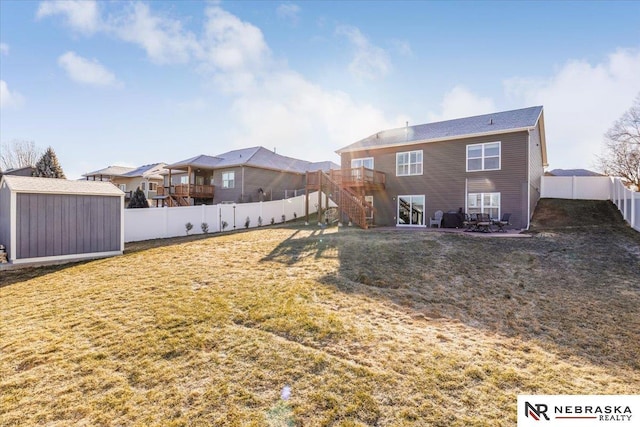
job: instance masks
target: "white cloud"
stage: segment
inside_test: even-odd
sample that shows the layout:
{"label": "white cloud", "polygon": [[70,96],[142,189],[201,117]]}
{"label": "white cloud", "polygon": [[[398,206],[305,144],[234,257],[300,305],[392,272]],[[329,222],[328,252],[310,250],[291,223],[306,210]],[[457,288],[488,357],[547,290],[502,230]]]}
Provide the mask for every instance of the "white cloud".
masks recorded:
{"label": "white cloud", "polygon": [[354,56],[349,66],[349,70],[354,77],[361,80],[374,80],[378,78],[383,77],[391,71],[391,64],[387,52],[383,49],[372,44],[362,33],[357,27],[349,26],[339,26],[336,30],[336,34],[346,37],[354,48]]}
{"label": "white cloud", "polygon": [[147,4],[135,3],[127,14],[111,19],[108,24],[107,31],[115,34],[122,40],[136,44],[143,48],[152,61],[159,64],[172,63],[186,63],[199,51],[200,47],[194,34],[184,29],[180,21],[162,16],[154,15]]}
{"label": "white cloud", "polygon": [[93,0],[62,0],[60,1],[47,1],[40,3],[36,15],[38,19],[45,17],[56,15],[62,15],[66,18],[67,24],[75,30],[88,34],[96,32],[100,27],[100,13],[98,3]]}
{"label": "white cloud", "polygon": [[5,43],[0,43],[0,54],[4,55],[8,55],[9,53],[9,45]]}
{"label": "white cloud", "polygon": [[[214,5],[207,8],[202,34],[198,37],[183,28],[181,21],[157,15],[147,4],[137,3],[119,15],[111,15],[100,30],[144,49],[149,59],[156,63],[186,63],[196,67],[230,98],[232,104],[226,140],[227,146],[242,147],[258,145],[278,148],[278,153],[310,160],[337,160],[331,152],[386,127],[393,127],[405,122],[401,120],[388,121],[383,112],[369,105],[356,102],[346,93],[328,90],[307,80],[301,75],[275,60],[260,28]],[[370,44],[357,28],[344,28],[344,33],[358,50],[351,69],[360,76],[375,77],[386,74],[390,68],[385,51]],[[104,71],[92,80],[97,83],[100,75],[107,80],[116,78],[97,62],[87,60],[69,52],[60,62]],[[211,103],[199,98],[191,102],[176,102],[175,107],[182,111],[202,112]],[[86,72],[76,74],[77,80],[92,73]],[[71,73],[70,65],[64,66]]]}
{"label": "white cloud", "polygon": [[472,116],[490,113],[496,111],[494,101],[490,98],[486,98],[476,95],[463,86],[458,85],[444,95],[444,97],[440,105],[441,109],[440,113],[428,112],[428,118],[429,122],[433,122]]}
{"label": "white cloud", "polygon": [[78,83],[99,86],[118,86],[122,85],[117,80],[114,74],[112,73],[97,61],[84,58],[71,51],[61,55],[58,59],[58,63],[67,73],[70,78]]}
{"label": "white cloud", "polygon": [[7,84],[4,80],[0,80],[0,109],[19,108],[24,105],[25,99],[21,94],[16,91],[10,91]]}
{"label": "white cloud", "polygon": [[205,38],[202,43],[204,51],[203,59],[218,69],[225,72],[246,71],[260,71],[270,58],[270,51],[265,41],[261,30],[253,25],[218,7],[207,8],[207,21],[205,25]]}
{"label": "white cloud", "polygon": [[399,40],[395,39],[390,41],[391,46],[392,46],[397,53],[403,56],[412,56],[413,54],[410,43],[408,41],[404,40]]}
{"label": "white cloud", "polygon": [[283,3],[278,6],[277,11],[277,16],[281,19],[290,21],[293,25],[297,25],[299,21],[299,15],[301,11],[300,7],[298,5],[291,3]]}
{"label": "white cloud", "polygon": [[640,50],[619,49],[600,62],[592,64],[584,60],[573,60],[566,63],[550,78],[513,78],[504,82],[506,92],[511,100],[519,100],[526,105],[544,105],[548,153],[551,168],[591,167],[595,164],[596,156],[601,154],[603,135],[607,130],[631,105],[634,98],[640,91]]}
{"label": "white cloud", "polygon": [[[238,147],[260,144],[269,147],[277,146],[279,153],[304,159],[325,159],[336,160],[331,152],[386,127],[393,127],[382,112],[370,105],[355,102],[348,94],[337,91],[328,91],[321,87],[308,81],[301,75],[290,70],[283,70],[273,74],[258,88],[237,98],[232,109],[237,131],[233,138]],[[402,121],[396,120],[396,125]]]}

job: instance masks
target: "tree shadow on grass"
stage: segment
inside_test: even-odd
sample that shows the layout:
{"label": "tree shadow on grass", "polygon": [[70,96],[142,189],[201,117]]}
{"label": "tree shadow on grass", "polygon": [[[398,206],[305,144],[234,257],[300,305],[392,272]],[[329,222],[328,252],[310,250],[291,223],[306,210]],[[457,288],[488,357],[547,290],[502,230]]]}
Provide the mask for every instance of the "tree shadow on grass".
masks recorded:
{"label": "tree shadow on grass", "polygon": [[470,236],[393,230],[389,231],[353,231],[285,240],[264,259],[292,265],[306,257],[324,257],[331,248],[330,255],[339,259],[338,271],[321,277],[320,281],[347,293],[357,293],[391,303],[417,317],[454,319],[479,330],[536,342],[561,357],[575,356],[605,367],[617,366],[635,370],[640,369],[640,280],[640,235],[620,226],[603,227],[543,232],[529,239],[479,239]]}

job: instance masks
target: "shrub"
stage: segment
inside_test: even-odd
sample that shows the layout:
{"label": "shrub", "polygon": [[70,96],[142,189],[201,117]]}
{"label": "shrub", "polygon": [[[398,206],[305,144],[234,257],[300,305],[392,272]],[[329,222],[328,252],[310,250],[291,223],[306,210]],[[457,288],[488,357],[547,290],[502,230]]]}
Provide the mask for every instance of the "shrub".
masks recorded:
{"label": "shrub", "polygon": [[208,223],[204,222],[201,224],[201,228],[204,234],[207,234],[209,230],[209,228]]}
{"label": "shrub", "polygon": [[248,229],[250,225],[250,219],[251,218],[247,217],[244,224],[245,228],[247,228]]}
{"label": "shrub", "polygon": [[263,224],[263,221],[261,216],[259,216],[258,219],[258,225],[260,228]]}
{"label": "shrub", "polygon": [[225,221],[222,221],[222,230],[224,231],[228,225],[229,224]]}
{"label": "shrub", "polygon": [[127,207],[130,208],[149,208],[148,201],[143,191],[138,186],[136,190],[133,194],[131,198]]}
{"label": "shrub", "polygon": [[272,217],[270,221],[271,226],[272,225],[275,224],[275,219]]}
{"label": "shrub", "polygon": [[283,223],[286,222],[286,216],[284,213],[281,217]]}
{"label": "shrub", "polygon": [[189,222],[188,221],[185,225],[186,230],[186,234],[189,235],[189,233],[192,229],[193,228],[193,224]]}

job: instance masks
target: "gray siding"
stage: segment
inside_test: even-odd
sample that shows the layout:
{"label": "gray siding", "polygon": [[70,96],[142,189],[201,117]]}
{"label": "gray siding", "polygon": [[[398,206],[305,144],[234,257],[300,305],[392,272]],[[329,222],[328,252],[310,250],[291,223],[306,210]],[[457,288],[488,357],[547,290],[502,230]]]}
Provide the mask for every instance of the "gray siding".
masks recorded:
{"label": "gray siding", "polygon": [[7,254],[9,254],[10,242],[10,235],[11,231],[10,226],[10,209],[11,193],[9,188],[0,188],[0,244],[3,244],[7,250]]}
{"label": "gray siding", "polygon": [[17,196],[17,241],[16,259],[118,251],[121,249],[121,197],[44,194],[19,194]]}
{"label": "gray siding", "polygon": [[[527,184],[528,132],[515,132],[501,135],[458,139],[454,140],[355,152],[342,154],[342,168],[350,168],[352,158],[374,157],[374,169],[386,173],[386,190],[372,193],[376,210],[375,224],[380,225],[396,225],[397,195],[425,195],[425,215],[430,218],[436,210],[455,211],[466,206],[465,186],[468,192],[501,192],[501,212],[512,212],[511,223],[518,227],[526,227],[526,195],[523,191]],[[466,148],[468,144],[501,141],[501,169],[497,171],[466,172]],[[396,177],[396,153],[423,149],[423,176]]]}
{"label": "gray siding", "polygon": [[[244,167],[234,167],[226,169],[214,170],[213,179],[215,187],[213,204],[224,202],[255,202],[263,200],[279,200],[285,198],[285,190],[290,191],[304,189],[304,175],[246,166]],[[231,171],[235,172],[235,187],[228,189],[222,188],[222,174]],[[264,195],[262,199],[258,189],[264,190]]]}
{"label": "gray siding", "polygon": [[530,135],[529,160],[529,171],[530,175],[529,194],[530,216],[532,216],[537,203],[540,198],[541,180],[544,173],[542,158],[542,147],[540,133],[540,123],[539,121],[535,128]]}

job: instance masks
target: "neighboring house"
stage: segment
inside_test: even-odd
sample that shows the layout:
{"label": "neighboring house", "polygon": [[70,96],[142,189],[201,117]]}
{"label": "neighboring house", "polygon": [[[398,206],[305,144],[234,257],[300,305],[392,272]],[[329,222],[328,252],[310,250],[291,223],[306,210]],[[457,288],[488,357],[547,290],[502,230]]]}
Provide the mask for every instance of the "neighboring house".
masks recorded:
{"label": "neighboring house", "polygon": [[[541,177],[547,162],[543,106],[534,107],[382,131],[336,151],[341,155],[342,177],[326,177],[363,201],[364,208],[373,207],[374,217],[369,220],[378,225],[425,226],[436,210],[457,212],[460,208],[467,213],[488,212],[492,218],[499,218],[504,213],[511,213],[511,224],[518,228],[527,228],[540,194]],[[363,215],[361,208],[351,207],[353,213],[347,216]],[[351,203],[352,197],[342,197]]]}
{"label": "neighboring house", "polygon": [[183,205],[254,202],[260,201],[284,199],[302,193],[305,187],[306,172],[321,170],[327,172],[332,168],[338,169],[339,165],[329,161],[323,162],[310,162],[280,155],[263,147],[259,146],[231,151],[214,156],[201,155],[165,166],[164,188],[159,188],[157,199],[170,206]]}
{"label": "neighboring house", "polygon": [[585,169],[555,169],[544,173],[545,176],[563,176],[567,177],[578,176],[605,176],[605,175],[592,171]]}
{"label": "neighboring house", "polygon": [[157,194],[157,187],[163,185],[163,177],[161,173],[166,165],[165,163],[155,163],[134,168],[119,166],[112,166],[82,175],[86,180],[97,181],[108,181],[112,183],[122,190],[125,194],[126,199],[130,199],[135,190],[140,187],[148,199],[153,199]]}
{"label": "neighboring house", "polygon": [[35,167],[31,166],[24,166],[26,167],[8,169],[4,171],[0,171],[0,179],[3,175],[24,176],[30,177],[32,176],[34,171],[35,171]]}

